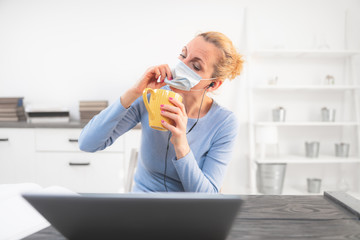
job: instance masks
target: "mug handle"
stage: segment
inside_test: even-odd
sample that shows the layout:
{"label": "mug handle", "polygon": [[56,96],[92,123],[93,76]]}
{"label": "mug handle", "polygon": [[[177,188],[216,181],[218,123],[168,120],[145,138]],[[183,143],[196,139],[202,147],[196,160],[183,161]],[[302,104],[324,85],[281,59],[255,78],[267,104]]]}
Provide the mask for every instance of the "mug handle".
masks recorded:
{"label": "mug handle", "polygon": [[144,89],[143,93],[142,97],[143,95],[143,100],[146,108],[149,114],[150,119],[153,119],[154,117],[154,112],[152,111],[148,102],[147,95],[148,90],[150,93],[151,94],[155,94],[154,90],[150,88],[145,88],[147,89]]}

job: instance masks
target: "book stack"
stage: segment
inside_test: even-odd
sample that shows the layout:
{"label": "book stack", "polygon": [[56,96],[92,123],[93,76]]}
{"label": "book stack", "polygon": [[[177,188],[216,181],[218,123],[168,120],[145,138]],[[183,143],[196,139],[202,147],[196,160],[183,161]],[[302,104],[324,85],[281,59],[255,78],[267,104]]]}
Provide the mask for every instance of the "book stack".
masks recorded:
{"label": "book stack", "polygon": [[70,114],[68,108],[60,107],[27,107],[26,111],[28,115],[28,122],[31,123],[66,123],[70,121]]}
{"label": "book stack", "polygon": [[83,122],[87,122],[91,120],[93,117],[99,113],[108,106],[108,101],[104,100],[100,101],[79,101],[80,120]]}
{"label": "book stack", "polygon": [[3,97],[5,98],[0,98],[0,121],[5,122],[3,121],[10,122],[25,121],[26,119],[25,112],[23,104],[23,97],[17,97],[11,98]]}

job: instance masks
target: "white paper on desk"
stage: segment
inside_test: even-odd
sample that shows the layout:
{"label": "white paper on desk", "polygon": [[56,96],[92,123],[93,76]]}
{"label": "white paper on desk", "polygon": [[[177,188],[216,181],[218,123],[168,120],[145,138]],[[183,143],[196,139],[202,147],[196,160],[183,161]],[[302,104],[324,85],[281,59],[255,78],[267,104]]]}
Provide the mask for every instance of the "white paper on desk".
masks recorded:
{"label": "white paper on desk", "polygon": [[55,186],[45,188],[33,183],[22,183],[20,184],[4,184],[0,185],[0,240],[15,240],[23,238],[43,229],[50,225],[47,220],[40,215],[21,195],[23,193],[46,193],[77,194],[63,187]]}

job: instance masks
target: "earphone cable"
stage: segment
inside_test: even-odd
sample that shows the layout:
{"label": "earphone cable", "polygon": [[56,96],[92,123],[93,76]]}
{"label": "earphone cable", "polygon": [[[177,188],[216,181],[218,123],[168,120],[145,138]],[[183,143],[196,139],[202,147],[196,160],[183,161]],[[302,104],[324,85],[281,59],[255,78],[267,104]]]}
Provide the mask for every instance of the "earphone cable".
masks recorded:
{"label": "earphone cable", "polygon": [[[164,176],[164,186],[167,193],[168,191],[166,183],[166,179],[167,163],[167,159],[169,147],[169,144],[171,136],[171,132],[170,131],[168,138],[166,153],[165,158]],[[198,123],[201,110],[205,94],[207,89],[211,87],[210,84],[204,91],[201,102],[200,107],[198,113],[197,119],[196,121],[186,134],[187,135],[195,126]]]}
{"label": "earphone cable", "polygon": [[166,192],[168,192],[167,186],[166,183],[166,179],[167,163],[167,157],[169,148],[169,144],[171,136],[171,132],[170,131],[168,138],[166,153],[165,157],[165,161],[164,174],[164,184]]}
{"label": "earphone cable", "polygon": [[210,88],[210,84],[204,91],[201,102],[200,107],[198,113],[197,119],[193,126],[192,126],[186,134],[187,134],[194,128],[197,123],[198,123],[201,110],[205,94],[207,89]]}

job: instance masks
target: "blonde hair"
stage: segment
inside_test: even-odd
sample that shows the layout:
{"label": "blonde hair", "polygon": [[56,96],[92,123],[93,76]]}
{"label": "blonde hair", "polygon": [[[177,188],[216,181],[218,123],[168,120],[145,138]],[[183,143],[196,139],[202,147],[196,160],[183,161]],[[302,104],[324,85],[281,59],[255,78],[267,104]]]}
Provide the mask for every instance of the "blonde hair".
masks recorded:
{"label": "blonde hair", "polygon": [[214,67],[214,72],[212,77],[219,79],[220,81],[224,81],[226,79],[232,80],[241,73],[243,66],[244,61],[242,55],[239,54],[230,39],[222,33],[210,31],[211,32],[207,32],[201,33],[197,35],[203,37],[206,41],[214,44],[222,53],[222,55]]}

